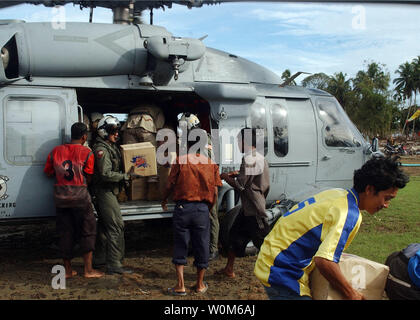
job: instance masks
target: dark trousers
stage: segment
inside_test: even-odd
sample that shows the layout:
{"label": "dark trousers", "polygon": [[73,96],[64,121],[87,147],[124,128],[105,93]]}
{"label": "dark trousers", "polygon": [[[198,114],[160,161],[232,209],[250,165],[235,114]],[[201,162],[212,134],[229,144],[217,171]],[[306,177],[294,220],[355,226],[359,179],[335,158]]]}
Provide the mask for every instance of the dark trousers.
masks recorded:
{"label": "dark trousers", "polygon": [[208,205],[204,202],[178,202],[175,208],[173,215],[174,249],[172,262],[176,265],[186,265],[187,263],[188,247],[190,239],[191,241],[194,257],[194,264],[197,268],[204,269],[208,268],[210,231],[209,212]]}
{"label": "dark trousers", "polygon": [[236,257],[244,257],[247,244],[252,240],[254,246],[260,249],[266,235],[269,233],[270,229],[268,225],[265,221],[262,221],[264,226],[263,228],[260,228],[258,224],[256,216],[245,216],[242,209],[239,213],[232,226],[229,233],[229,248],[234,252]]}
{"label": "dark trousers", "polygon": [[63,259],[73,259],[73,247],[78,241],[80,246],[80,251],[84,254],[94,250],[95,249],[96,227],[96,220],[93,211],[92,205],[89,201],[84,207],[72,207],[70,208],[56,207],[56,223],[57,231],[60,237],[59,242],[59,246],[61,250]]}

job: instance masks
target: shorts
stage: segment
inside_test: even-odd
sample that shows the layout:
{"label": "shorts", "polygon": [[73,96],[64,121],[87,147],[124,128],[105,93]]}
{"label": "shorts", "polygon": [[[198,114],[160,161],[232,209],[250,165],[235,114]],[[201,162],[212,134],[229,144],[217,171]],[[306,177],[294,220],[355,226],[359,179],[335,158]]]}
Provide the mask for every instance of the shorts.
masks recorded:
{"label": "shorts", "polygon": [[190,239],[191,241],[194,257],[194,264],[197,268],[204,269],[208,269],[210,230],[210,224],[208,204],[205,202],[177,202],[173,215],[174,249],[172,262],[176,265],[186,265],[187,263],[188,247]]}
{"label": "shorts", "polygon": [[248,243],[252,240],[254,246],[260,249],[265,237],[270,231],[269,226],[265,221],[264,226],[261,230],[255,216],[245,216],[241,209],[231,228],[229,234],[229,249],[233,251],[236,257],[244,257],[246,248]]}
{"label": "shorts", "polygon": [[83,207],[69,207],[71,208],[56,207],[56,225],[59,236],[59,247],[60,247],[63,259],[73,259],[73,247],[78,242],[80,246],[80,250],[83,254],[95,250],[96,230],[96,219],[94,215],[91,202],[89,202]]}

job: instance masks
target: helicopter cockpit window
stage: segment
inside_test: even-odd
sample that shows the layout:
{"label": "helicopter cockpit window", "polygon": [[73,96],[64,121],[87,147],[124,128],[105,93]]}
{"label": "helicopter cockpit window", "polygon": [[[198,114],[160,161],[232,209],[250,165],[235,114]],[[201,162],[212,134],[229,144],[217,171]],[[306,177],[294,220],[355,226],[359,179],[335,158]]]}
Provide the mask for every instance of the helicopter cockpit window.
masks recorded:
{"label": "helicopter cockpit window", "polygon": [[39,164],[45,163],[49,152],[56,146],[63,142],[61,118],[64,107],[59,101],[44,99],[32,99],[17,97],[15,98],[11,97],[6,102],[5,115],[4,122],[6,130],[5,135],[5,157],[8,162],[16,165]]}
{"label": "helicopter cockpit window", "polygon": [[250,113],[247,120],[247,123],[250,123],[252,128],[261,129],[263,130],[264,136],[264,156],[266,156],[268,151],[268,141],[266,117],[266,111],[265,106],[259,103],[254,103],[251,108]]}
{"label": "helicopter cockpit window", "polygon": [[283,157],[287,155],[288,151],[288,132],[287,119],[288,113],[285,106],[278,104],[274,104],[271,108],[273,127],[274,149],[276,156]]}
{"label": "helicopter cockpit window", "polygon": [[331,99],[319,99],[317,102],[318,112],[319,116],[323,123],[323,135],[325,140],[325,144],[330,147],[359,147],[362,145],[351,129],[352,127],[344,112],[335,100]]}

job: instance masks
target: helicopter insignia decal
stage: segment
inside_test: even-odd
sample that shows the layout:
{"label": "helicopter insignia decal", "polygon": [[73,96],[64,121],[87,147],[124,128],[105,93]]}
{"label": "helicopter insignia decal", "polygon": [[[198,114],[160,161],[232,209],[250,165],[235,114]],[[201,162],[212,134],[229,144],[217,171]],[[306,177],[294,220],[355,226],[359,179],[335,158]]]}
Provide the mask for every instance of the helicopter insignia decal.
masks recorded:
{"label": "helicopter insignia decal", "polygon": [[8,177],[0,175],[0,200],[4,200],[8,198],[8,194],[6,194],[7,189],[7,185],[6,183],[9,179]]}
{"label": "helicopter insignia decal", "polygon": [[128,29],[124,29],[113,33],[107,34],[98,38],[93,41],[95,41],[99,43],[106,48],[121,56],[122,58],[127,60],[131,62],[134,57],[134,53],[130,52],[127,53],[127,50],[118,44],[116,41],[127,36],[132,36],[132,32]]}

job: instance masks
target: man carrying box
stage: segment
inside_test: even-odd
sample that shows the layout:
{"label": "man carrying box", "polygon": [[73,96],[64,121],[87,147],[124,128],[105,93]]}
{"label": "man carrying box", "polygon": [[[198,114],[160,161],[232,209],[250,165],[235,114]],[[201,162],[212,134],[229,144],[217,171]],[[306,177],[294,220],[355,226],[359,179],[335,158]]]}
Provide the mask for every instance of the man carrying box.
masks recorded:
{"label": "man carrying box", "polygon": [[132,273],[131,269],[123,268],[122,263],[125,249],[124,232],[124,225],[117,197],[121,188],[121,183],[138,177],[132,170],[128,173],[122,173],[122,167],[121,154],[116,144],[119,135],[118,131],[120,124],[117,118],[110,116],[106,116],[98,122],[98,136],[93,147],[96,162],[93,180],[93,192],[96,198],[95,204],[98,214],[98,232],[96,244],[96,249],[94,257],[94,266],[106,265],[106,274],[113,274]]}
{"label": "man carrying box", "polygon": [[347,299],[359,300],[364,298],[362,294],[353,288],[343,275],[338,265],[343,250],[348,247],[358,231],[362,218],[360,210],[366,210],[371,215],[389,206],[390,202],[397,194],[398,189],[405,187],[409,179],[402,171],[396,158],[381,158],[370,159],[358,170],[354,174],[354,187],[348,190],[338,189],[331,189],[321,192],[310,198],[296,205],[279,219],[264,241],[257,259],[254,272],[265,287],[268,297],[273,300],[311,299],[311,292],[309,284],[309,276],[315,266],[334,288],[338,290]]}

